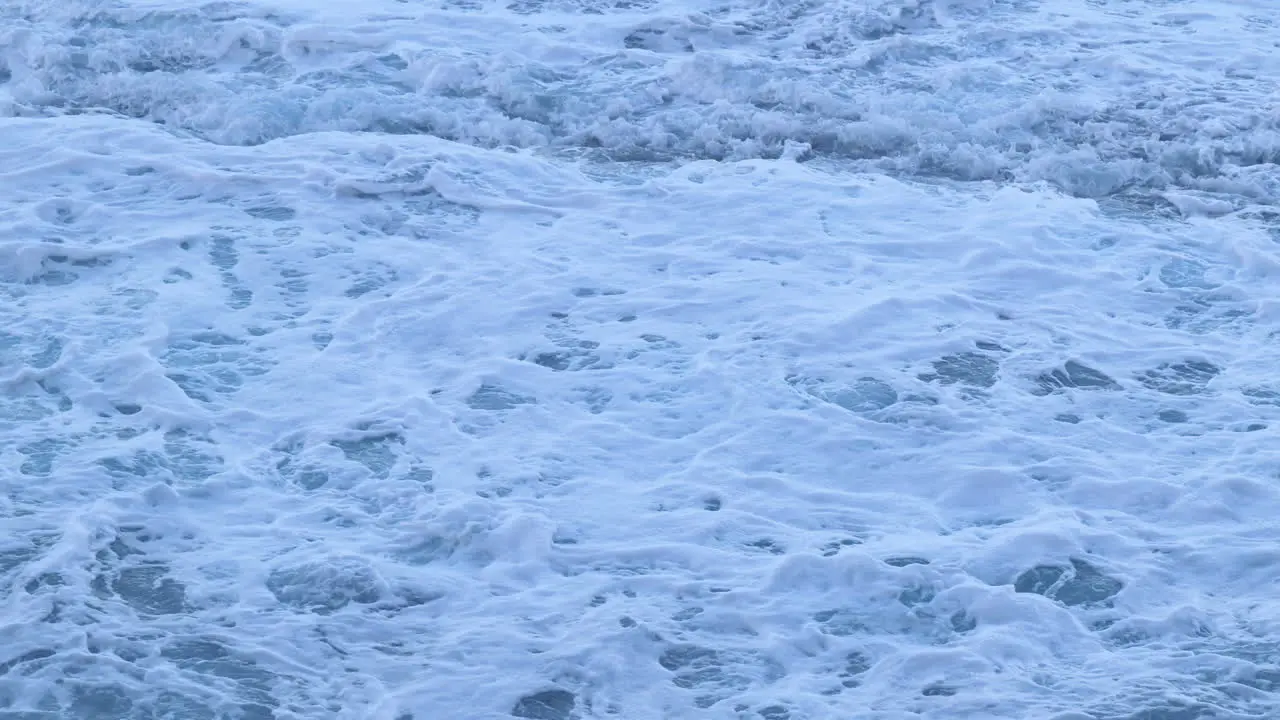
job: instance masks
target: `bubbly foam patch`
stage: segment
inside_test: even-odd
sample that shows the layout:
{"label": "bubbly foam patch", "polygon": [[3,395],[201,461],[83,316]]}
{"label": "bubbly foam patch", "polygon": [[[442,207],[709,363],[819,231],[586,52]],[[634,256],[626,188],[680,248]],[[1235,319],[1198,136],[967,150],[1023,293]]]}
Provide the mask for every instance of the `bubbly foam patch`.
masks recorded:
{"label": "bubbly foam patch", "polygon": [[122,4],[8,3],[0,15],[0,558],[0,716],[19,718],[766,718],[1150,720],[1269,717],[1277,713],[1276,472],[1269,432],[1276,425],[1274,148],[1268,14],[1250,3],[1070,8],[970,1],[705,6],[631,2],[403,3],[216,3],[185,9],[157,0]]}

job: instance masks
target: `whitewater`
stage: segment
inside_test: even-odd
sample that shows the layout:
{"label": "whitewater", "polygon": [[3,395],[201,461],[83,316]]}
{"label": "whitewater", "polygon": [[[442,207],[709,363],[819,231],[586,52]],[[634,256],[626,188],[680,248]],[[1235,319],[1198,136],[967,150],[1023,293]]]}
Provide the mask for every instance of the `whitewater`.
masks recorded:
{"label": "whitewater", "polygon": [[0,3],[0,720],[673,720],[1275,720],[1280,712],[1280,17],[1271,0],[319,0],[5,0]]}

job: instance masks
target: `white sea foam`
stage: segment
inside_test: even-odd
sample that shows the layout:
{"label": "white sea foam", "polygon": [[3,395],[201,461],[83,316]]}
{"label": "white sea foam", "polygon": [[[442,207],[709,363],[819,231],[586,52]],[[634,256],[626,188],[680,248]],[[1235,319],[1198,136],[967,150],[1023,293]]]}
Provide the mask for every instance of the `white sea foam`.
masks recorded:
{"label": "white sea foam", "polygon": [[1277,26],[1264,2],[1061,4],[960,0],[812,3],[667,1],[216,3],[15,1],[0,7],[0,652],[0,718],[619,718],[1196,720],[1280,715],[1280,608],[1275,606],[1280,468],[1274,453],[1280,158]]}

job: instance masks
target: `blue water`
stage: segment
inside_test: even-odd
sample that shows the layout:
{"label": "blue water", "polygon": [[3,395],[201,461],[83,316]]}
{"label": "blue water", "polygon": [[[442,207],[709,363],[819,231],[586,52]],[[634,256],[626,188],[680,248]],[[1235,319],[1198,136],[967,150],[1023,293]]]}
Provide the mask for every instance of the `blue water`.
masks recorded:
{"label": "blue water", "polygon": [[1280,457],[1275,453],[1280,397],[1280,16],[1262,0],[838,0],[256,1],[195,4],[164,0],[6,0],[0,9],[0,720],[618,719],[885,720],[1231,720],[1280,718]]}

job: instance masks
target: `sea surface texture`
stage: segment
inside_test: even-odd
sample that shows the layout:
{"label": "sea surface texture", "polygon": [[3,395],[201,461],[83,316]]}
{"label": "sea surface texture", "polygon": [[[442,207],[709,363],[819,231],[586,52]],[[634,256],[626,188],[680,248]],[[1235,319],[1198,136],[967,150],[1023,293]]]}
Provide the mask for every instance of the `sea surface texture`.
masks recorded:
{"label": "sea surface texture", "polygon": [[0,0],[0,720],[1276,720],[1280,705],[1280,5],[1268,0]]}

